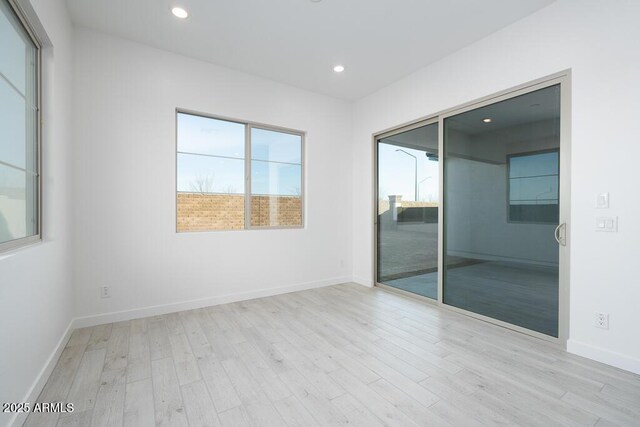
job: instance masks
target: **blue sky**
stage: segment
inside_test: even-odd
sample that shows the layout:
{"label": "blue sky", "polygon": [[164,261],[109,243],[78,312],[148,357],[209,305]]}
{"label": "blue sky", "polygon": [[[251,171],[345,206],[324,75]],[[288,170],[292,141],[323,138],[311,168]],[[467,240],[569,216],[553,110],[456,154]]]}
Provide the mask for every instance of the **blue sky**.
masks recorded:
{"label": "blue sky", "polygon": [[[178,117],[178,168],[177,181],[178,191],[240,194],[244,193],[245,124],[236,123],[180,113]],[[301,136],[267,130],[252,128],[252,194],[287,195],[301,195],[301,151],[302,143]]]}
{"label": "blue sky", "polygon": [[428,160],[424,151],[416,150],[383,143],[378,143],[378,167],[379,175],[378,182],[380,198],[387,199],[389,195],[402,195],[404,200],[415,200],[415,162],[413,157],[395,150],[401,149],[415,156],[418,161],[418,167],[417,180],[419,184],[419,195],[418,200],[438,202],[438,162]]}

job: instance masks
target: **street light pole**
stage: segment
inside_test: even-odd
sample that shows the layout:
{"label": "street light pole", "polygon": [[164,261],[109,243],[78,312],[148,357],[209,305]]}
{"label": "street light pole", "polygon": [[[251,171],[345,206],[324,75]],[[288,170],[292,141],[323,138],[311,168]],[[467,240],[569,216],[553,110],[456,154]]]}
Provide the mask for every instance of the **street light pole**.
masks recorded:
{"label": "street light pole", "polygon": [[404,150],[400,149],[396,149],[395,151],[397,152],[401,152],[405,154],[414,158],[415,163],[414,178],[415,182],[414,186],[415,192],[415,199],[416,203],[418,200],[418,192],[417,171],[417,157],[411,154]]}

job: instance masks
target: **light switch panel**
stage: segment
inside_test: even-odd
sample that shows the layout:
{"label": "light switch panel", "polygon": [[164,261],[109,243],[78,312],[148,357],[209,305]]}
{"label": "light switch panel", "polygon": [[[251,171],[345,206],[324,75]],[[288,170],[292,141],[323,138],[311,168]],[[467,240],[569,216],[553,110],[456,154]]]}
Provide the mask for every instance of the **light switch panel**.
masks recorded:
{"label": "light switch panel", "polygon": [[605,193],[601,193],[597,195],[596,204],[596,208],[600,209],[604,209],[609,208],[609,193],[607,192]]}
{"label": "light switch panel", "polygon": [[607,232],[617,232],[618,226],[618,217],[596,217],[596,231]]}

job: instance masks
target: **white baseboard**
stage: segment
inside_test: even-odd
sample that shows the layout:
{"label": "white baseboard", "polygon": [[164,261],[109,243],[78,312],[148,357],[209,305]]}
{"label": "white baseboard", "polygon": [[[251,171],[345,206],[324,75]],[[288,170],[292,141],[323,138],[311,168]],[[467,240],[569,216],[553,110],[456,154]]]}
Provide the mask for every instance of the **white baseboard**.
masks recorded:
{"label": "white baseboard", "polygon": [[605,349],[573,340],[568,340],[567,345],[567,351],[573,354],[607,364],[633,373],[640,374],[640,359],[638,359],[631,357]]}
{"label": "white baseboard", "polygon": [[270,296],[340,284],[350,282],[352,277],[347,276],[280,287],[224,295],[153,306],[150,306],[134,309],[75,318],[72,324],[73,329],[84,327],[89,327],[104,324],[176,312],[241,301]]}
{"label": "white baseboard", "polygon": [[[26,394],[22,402],[35,402],[42,391],[70,337],[74,329],[116,322],[198,308],[282,294],[351,282],[351,277],[347,276],[293,285],[252,291],[167,304],[77,318],[72,319],[34,382]],[[9,426],[21,426],[26,420],[28,413],[16,413],[9,421]]]}
{"label": "white baseboard", "polygon": [[366,287],[371,288],[373,287],[373,280],[371,279],[367,279],[363,277],[358,276],[354,276],[351,280],[352,282]]}
{"label": "white baseboard", "polygon": [[[73,320],[71,320],[65,331],[59,340],[56,346],[36,378],[34,382],[27,392],[24,398],[21,402],[26,402],[35,403],[57,363],[59,358],[65,347],[70,337],[73,330]],[[26,420],[28,413],[16,413],[9,421],[8,426],[21,426]]]}

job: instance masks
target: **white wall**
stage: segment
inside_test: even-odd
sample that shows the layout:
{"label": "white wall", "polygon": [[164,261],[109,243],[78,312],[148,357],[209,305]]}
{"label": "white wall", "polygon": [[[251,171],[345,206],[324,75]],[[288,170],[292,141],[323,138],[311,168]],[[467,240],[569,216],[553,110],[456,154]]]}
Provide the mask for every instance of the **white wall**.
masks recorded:
{"label": "white wall", "polygon": [[[81,317],[131,310],[136,312],[81,320],[76,324],[86,324],[261,295],[284,290],[348,281],[351,276],[351,215],[350,211],[351,157],[351,104],[88,30],[78,30],[75,35],[75,76],[74,99],[75,113],[74,188],[79,202],[74,207],[75,246],[74,267],[77,315]],[[176,234],[175,226],[175,107],[306,131],[306,229]],[[104,285],[111,286],[112,298],[100,299],[98,287]]]}
{"label": "white wall", "polygon": [[[63,0],[31,0],[32,5],[52,44],[43,48],[43,166],[43,239],[42,243],[0,256],[0,322],[2,334],[0,341],[0,402],[33,402],[42,385],[48,374],[40,375],[47,363],[63,337],[71,321],[73,301],[70,270],[70,247],[71,241],[70,214],[71,208],[70,143],[71,115],[70,96],[72,64],[71,26]],[[1,413],[0,426],[9,423],[12,415]]]}
{"label": "white wall", "polygon": [[[371,133],[421,117],[566,69],[572,68],[572,103],[571,298],[569,350],[640,373],[640,341],[638,337],[640,289],[636,265],[640,235],[640,200],[633,175],[640,157],[640,121],[635,117],[640,109],[640,55],[636,55],[640,32],[637,19],[640,14],[640,3],[630,0],[559,0],[548,7],[358,102],[354,111],[353,254],[354,278],[364,284],[372,284],[372,152]],[[596,215],[619,215],[619,233],[598,233],[594,231]],[[611,195],[611,208],[607,211],[595,211],[595,195],[608,190]],[[610,331],[593,328],[595,311],[610,313]]]}

